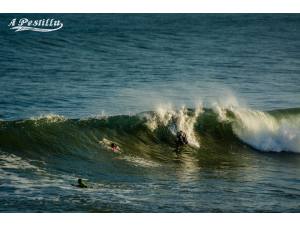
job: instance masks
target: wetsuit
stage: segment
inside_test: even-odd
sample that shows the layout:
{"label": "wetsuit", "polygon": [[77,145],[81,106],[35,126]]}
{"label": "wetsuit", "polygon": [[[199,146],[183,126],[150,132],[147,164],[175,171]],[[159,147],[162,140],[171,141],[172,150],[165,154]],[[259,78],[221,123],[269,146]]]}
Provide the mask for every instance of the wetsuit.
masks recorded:
{"label": "wetsuit", "polygon": [[184,145],[188,144],[187,138],[185,133],[181,131],[177,133],[176,149],[176,152],[179,152],[179,147],[183,146]]}
{"label": "wetsuit", "polygon": [[77,185],[77,187],[82,188],[87,188],[87,185],[86,185],[82,183],[81,183]]}
{"label": "wetsuit", "polygon": [[87,185],[84,184],[80,178],[78,181],[78,183],[77,187],[82,188],[87,188]]}

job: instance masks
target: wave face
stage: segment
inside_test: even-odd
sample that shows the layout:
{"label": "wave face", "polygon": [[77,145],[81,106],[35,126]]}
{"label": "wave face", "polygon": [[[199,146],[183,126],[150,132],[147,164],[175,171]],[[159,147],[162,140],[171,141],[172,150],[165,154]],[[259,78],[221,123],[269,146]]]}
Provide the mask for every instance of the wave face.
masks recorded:
{"label": "wave face", "polygon": [[[200,106],[195,109],[182,108],[178,110],[173,110],[169,108],[160,108],[153,112],[146,112],[131,116],[125,115],[107,117],[83,119],[68,119],[55,115],[16,121],[0,121],[0,149],[18,151],[27,155],[43,157],[53,154],[60,154],[75,153],[84,156],[96,151],[109,149],[109,143],[114,142],[118,144],[125,155],[135,154],[144,157],[154,158],[160,160],[167,160],[166,149],[171,150],[175,148],[176,130],[182,130],[186,133],[190,143],[188,147],[193,151],[198,152],[206,148],[223,148],[225,143],[229,146],[241,146],[245,143],[255,149],[261,151],[278,152],[282,151],[300,153],[300,109],[290,109],[264,112],[235,107],[224,108],[217,106],[210,109],[205,109]],[[107,140],[105,144],[102,140]]]}

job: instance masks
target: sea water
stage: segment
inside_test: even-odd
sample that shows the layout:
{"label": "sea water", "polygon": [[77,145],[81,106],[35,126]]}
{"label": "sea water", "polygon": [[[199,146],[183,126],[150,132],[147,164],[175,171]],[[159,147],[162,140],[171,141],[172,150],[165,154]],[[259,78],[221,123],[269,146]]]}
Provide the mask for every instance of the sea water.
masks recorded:
{"label": "sea water", "polygon": [[[1,14],[0,22],[0,212],[299,212],[300,206],[300,60],[300,16],[295,14],[108,14]],[[26,18],[33,21],[54,20],[63,24],[61,29],[49,32],[42,32],[29,30],[16,32],[8,26],[14,18]],[[180,154],[174,153],[177,130],[183,130],[188,135],[189,145],[182,148]],[[111,152],[110,147],[102,145],[103,140],[117,143],[121,149],[120,155]],[[82,189],[74,187],[78,178],[82,178],[90,188]]]}

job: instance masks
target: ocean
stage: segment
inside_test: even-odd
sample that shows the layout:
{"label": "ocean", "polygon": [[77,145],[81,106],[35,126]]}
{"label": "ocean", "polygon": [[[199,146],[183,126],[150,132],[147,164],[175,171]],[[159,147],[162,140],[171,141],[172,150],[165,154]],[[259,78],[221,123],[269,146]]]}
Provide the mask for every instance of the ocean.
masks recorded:
{"label": "ocean", "polygon": [[[300,212],[300,14],[0,14],[0,212]],[[52,19],[61,21],[64,27],[50,32],[40,32],[36,30],[16,31],[9,25],[14,18],[33,20]],[[179,153],[173,152],[176,148],[176,133],[180,130],[186,133],[189,144],[181,147]],[[75,187],[80,177],[89,188]],[[113,152],[109,146],[116,142],[121,152]]]}

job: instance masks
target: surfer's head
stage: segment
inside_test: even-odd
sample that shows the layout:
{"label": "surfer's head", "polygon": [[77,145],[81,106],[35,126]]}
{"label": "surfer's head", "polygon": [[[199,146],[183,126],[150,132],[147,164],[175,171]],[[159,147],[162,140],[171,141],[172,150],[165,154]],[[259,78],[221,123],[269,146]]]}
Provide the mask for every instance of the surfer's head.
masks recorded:
{"label": "surfer's head", "polygon": [[78,180],[78,184],[82,184],[82,179],[80,177]]}
{"label": "surfer's head", "polygon": [[111,147],[114,148],[116,147],[116,144],[115,143],[111,143]]}

